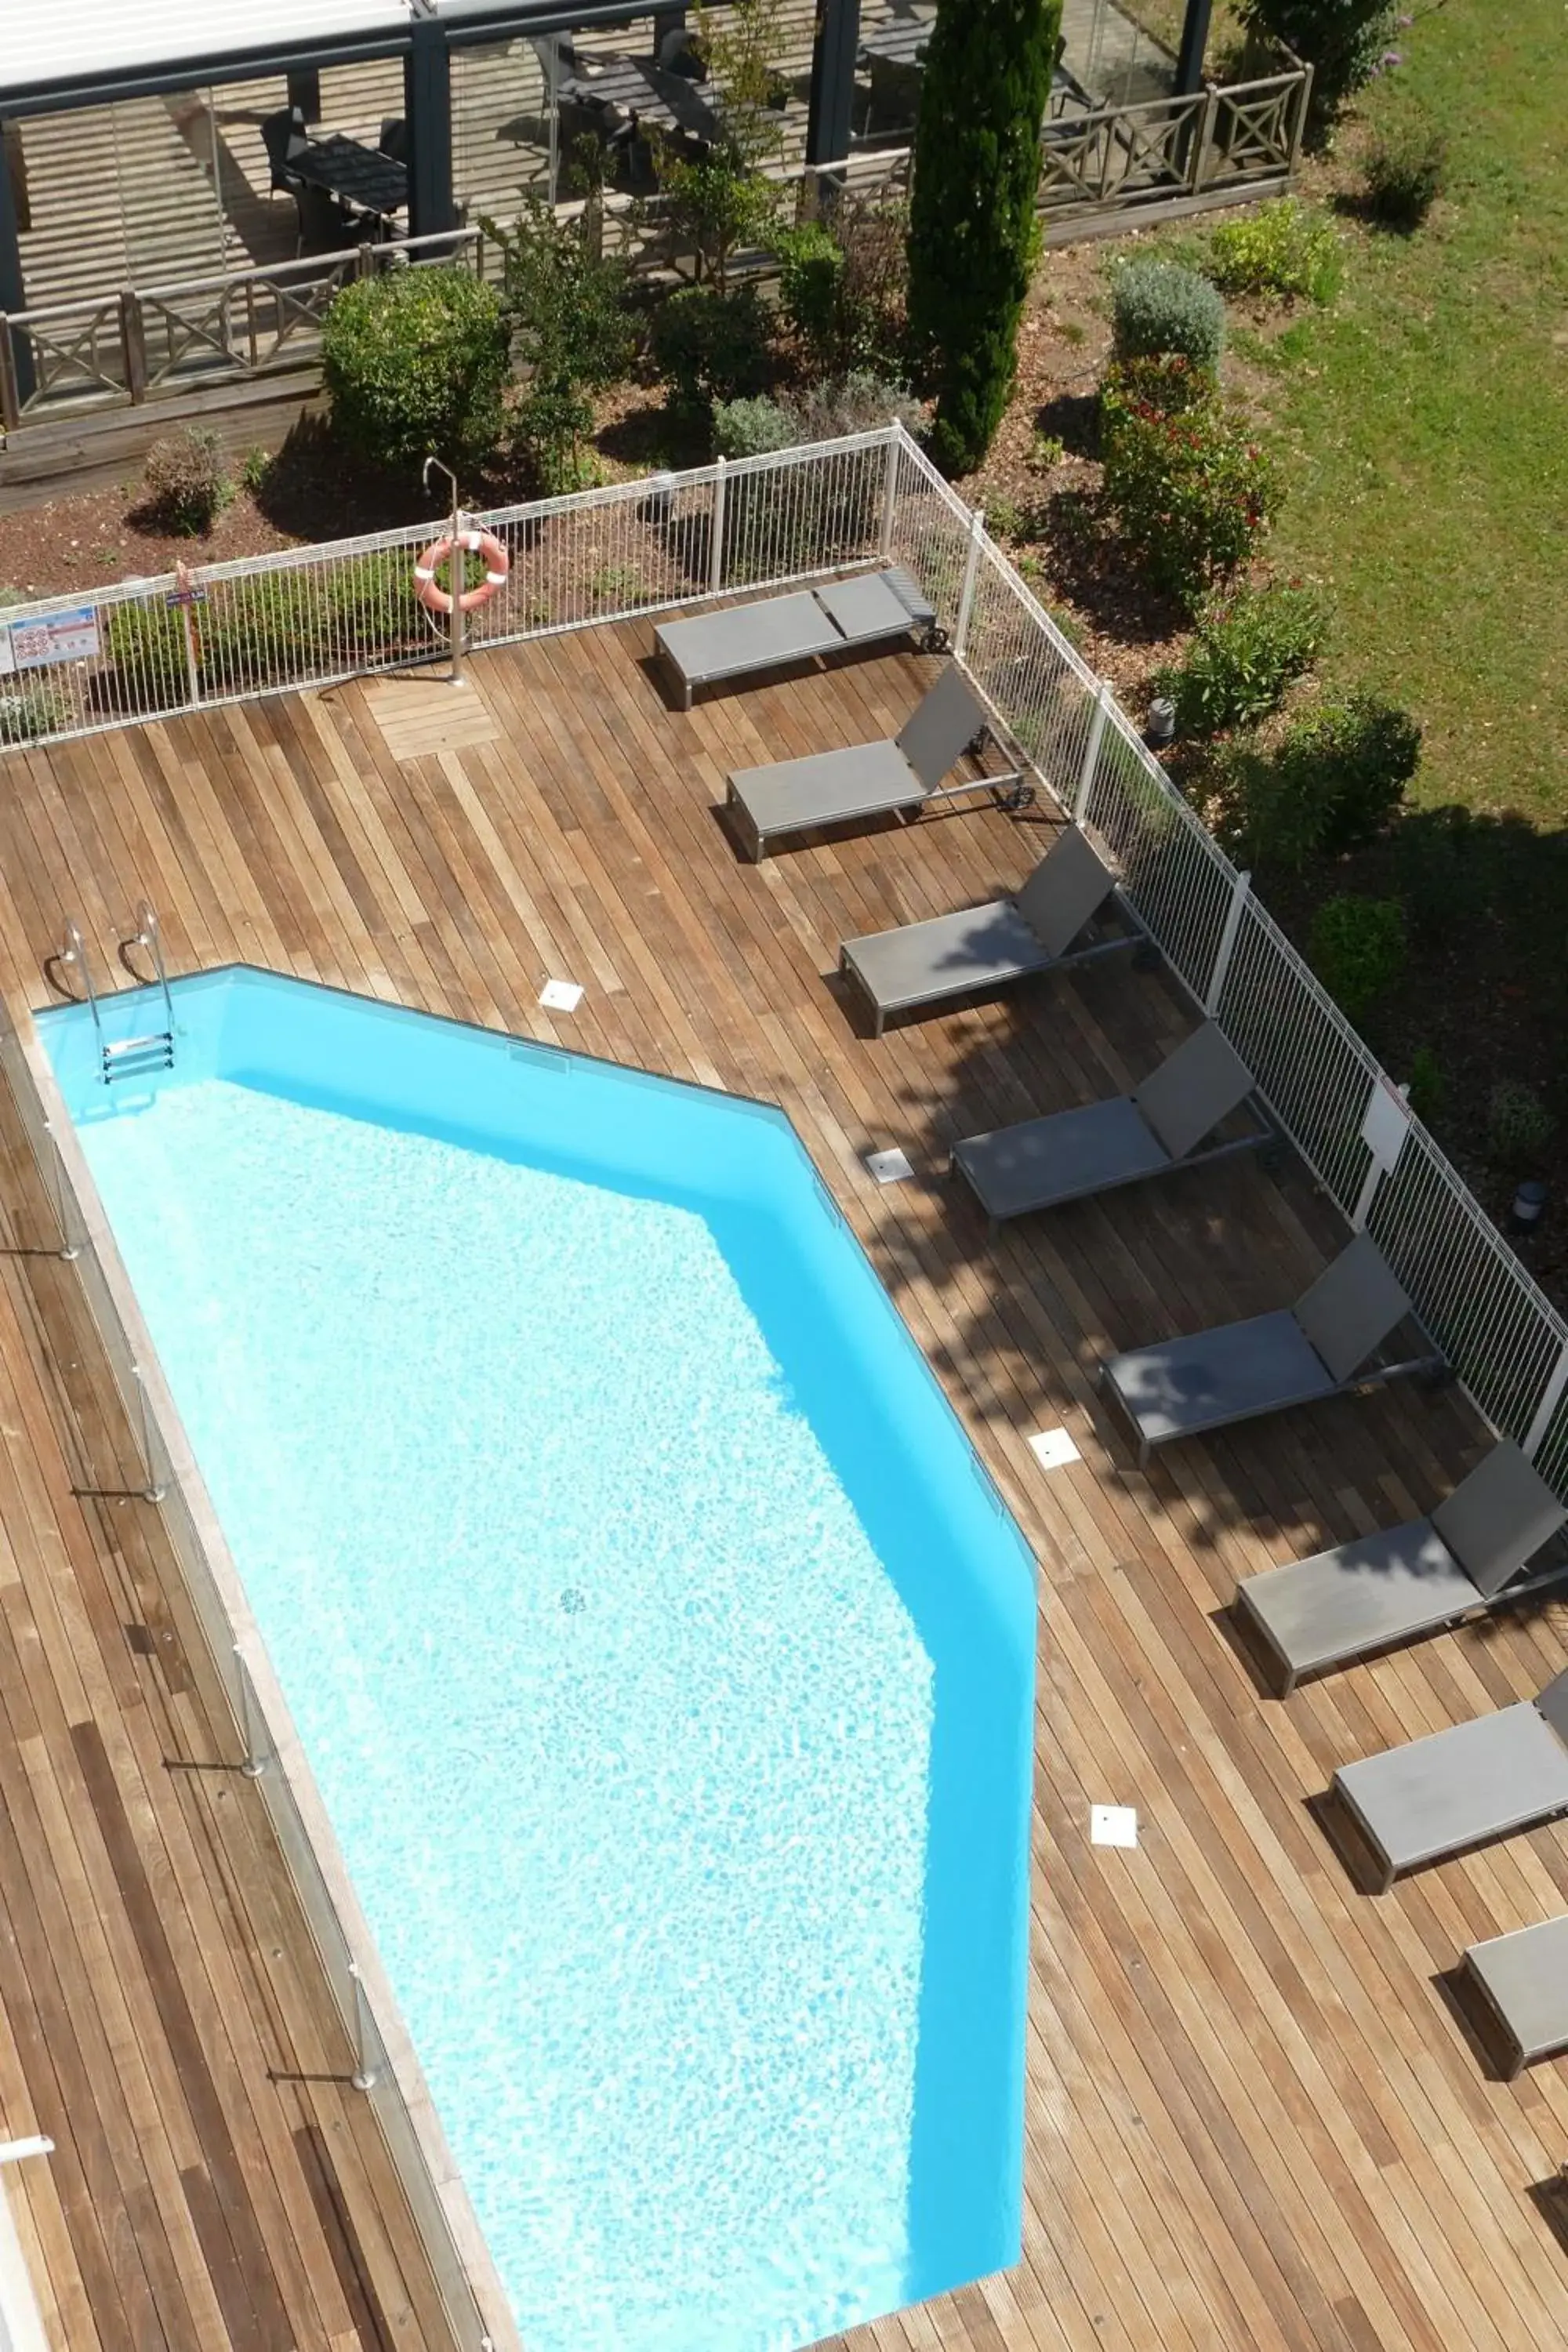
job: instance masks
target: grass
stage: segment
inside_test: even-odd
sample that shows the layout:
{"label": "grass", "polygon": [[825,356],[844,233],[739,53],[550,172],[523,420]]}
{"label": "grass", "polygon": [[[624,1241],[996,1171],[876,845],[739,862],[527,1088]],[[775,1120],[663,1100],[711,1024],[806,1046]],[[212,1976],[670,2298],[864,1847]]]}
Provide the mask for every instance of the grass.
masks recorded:
{"label": "grass", "polygon": [[1512,810],[1543,829],[1568,822],[1568,784],[1561,748],[1568,729],[1568,595],[1564,594],[1563,518],[1568,511],[1568,164],[1561,132],[1568,115],[1568,52],[1562,0],[1513,0],[1500,12],[1479,0],[1453,0],[1405,35],[1406,64],[1367,95],[1369,122],[1416,101],[1431,110],[1450,142],[1446,197],[1416,235],[1358,234],[1342,292],[1331,311],[1299,318],[1270,354],[1268,403],[1282,442],[1290,493],[1276,535],[1275,560],[1330,582],[1341,614],[1329,677],[1372,681],[1415,709],[1427,731],[1416,800],[1495,814]]}

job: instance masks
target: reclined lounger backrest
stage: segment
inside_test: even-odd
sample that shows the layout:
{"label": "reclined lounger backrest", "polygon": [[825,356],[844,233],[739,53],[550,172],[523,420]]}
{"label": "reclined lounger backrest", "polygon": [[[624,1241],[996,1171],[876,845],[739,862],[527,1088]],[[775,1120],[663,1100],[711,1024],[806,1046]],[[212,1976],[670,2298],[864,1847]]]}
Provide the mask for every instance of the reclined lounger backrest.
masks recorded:
{"label": "reclined lounger backrest", "polygon": [[1410,1302],[1368,1233],[1359,1233],[1300,1297],[1293,1311],[1298,1324],[1336,1383],[1349,1381],[1411,1310]]}
{"label": "reclined lounger backrest", "polygon": [[1568,1521],[1568,1513],[1516,1444],[1505,1440],[1495,1446],[1431,1515],[1433,1527],[1483,1596],[1494,1598],[1544,1543]]}
{"label": "reclined lounger backrest", "polygon": [[950,663],[926,693],[895,740],[924,789],[935,790],[965,749],[987,725],[986,714],[957,664]]}
{"label": "reclined lounger backrest", "polygon": [[1135,1107],[1173,1160],[1181,1160],[1246,1100],[1254,1088],[1251,1075],[1216,1024],[1208,1021],[1174,1049],[1134,1094]]}
{"label": "reclined lounger backrest", "polygon": [[1049,956],[1062,957],[1116,888],[1114,877],[1077,827],[1068,824],[1016,896],[1016,908]]}

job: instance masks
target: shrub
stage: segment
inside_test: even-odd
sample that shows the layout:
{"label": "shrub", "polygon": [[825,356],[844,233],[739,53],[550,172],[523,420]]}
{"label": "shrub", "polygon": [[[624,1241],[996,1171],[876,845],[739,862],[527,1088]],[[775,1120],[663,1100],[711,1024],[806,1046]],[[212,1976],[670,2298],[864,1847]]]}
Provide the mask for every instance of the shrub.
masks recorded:
{"label": "shrub", "polygon": [[247,449],[242,458],[237,477],[240,487],[253,497],[258,495],[266,484],[273,461],[271,456],[258,444]]}
{"label": "shrub", "polygon": [[1514,1081],[1503,1080],[1493,1088],[1489,1102],[1488,1125],[1489,1146],[1495,1160],[1507,1170],[1521,1169],[1539,1162],[1552,1139],[1555,1123],[1546,1108],[1530,1088]]}
{"label": "shrub", "polygon": [[652,347],[656,369],[670,388],[671,405],[689,415],[704,415],[718,402],[727,402],[759,392],[768,370],[769,333],[767,314],[755,288],[748,285],[726,292],[716,287],[688,287],[664,299],[654,314]]}
{"label": "shrub", "polygon": [[1289,195],[1260,205],[1217,226],[1209,237],[1205,270],[1215,285],[1228,294],[1270,294],[1321,302],[1330,300],[1339,283],[1341,258],[1340,241],[1331,223]]}
{"label": "shrub", "polygon": [[1480,833],[1466,809],[1454,807],[1423,812],[1419,818],[1402,824],[1396,836],[1400,886],[1415,930],[1424,942],[1436,948],[1451,947],[1457,936],[1486,919],[1490,894],[1489,866],[1481,852]]}
{"label": "shrub", "polygon": [[1185,734],[1201,736],[1255,722],[1278,708],[1290,681],[1303,673],[1320,654],[1328,631],[1328,605],[1317,590],[1295,584],[1272,583],[1265,587],[1241,587],[1222,601],[1210,600],[1181,663],[1156,672],[1153,688],[1174,703],[1178,728]]}
{"label": "shrub", "polygon": [[1420,761],[1421,729],[1411,715],[1375,694],[1365,690],[1303,714],[1288,730],[1275,756],[1289,792],[1320,813],[1314,848],[1334,856],[1365,845],[1381,835],[1396,811]]}
{"label": "shrub", "polygon": [[1407,233],[1418,228],[1443,187],[1447,158],[1447,142],[1440,129],[1426,114],[1412,112],[1374,136],[1363,165],[1367,205],[1373,217],[1384,225]]}
{"label": "shrub", "polygon": [[1392,0],[1237,0],[1236,12],[1247,31],[1281,43],[1314,67],[1309,128],[1320,138],[1330,129],[1348,99],[1376,72],[1394,30],[1395,16]]}
{"label": "shrub", "polygon": [[970,0],[939,8],[926,52],[915,144],[909,243],[910,332],[926,387],[937,395],[931,453],[949,474],[967,473],[982,461],[1001,422],[1016,373],[1016,333],[1039,237],[1035,205],[1040,169],[1040,126],[1046,112],[1061,14],[1060,0]]}
{"label": "shrub", "polygon": [[143,477],[152,512],[167,529],[192,535],[205,533],[231,495],[218,436],[208,428],[188,426],[153,444],[145,462]]}
{"label": "shrub", "polygon": [[797,419],[787,406],[770,398],[760,396],[714,404],[713,436],[716,452],[730,460],[763,455],[798,445],[800,436]]}
{"label": "shrub", "polygon": [[624,378],[636,356],[637,336],[629,309],[629,272],[621,259],[603,257],[592,246],[581,223],[561,222],[542,200],[532,199],[510,228],[486,219],[486,233],[495,238],[503,257],[502,310],[514,351],[527,373],[527,388],[513,415],[513,433],[547,496],[576,488],[597,477],[597,462],[583,446],[594,425],[593,395]]}
{"label": "shrub", "polygon": [[1422,1045],[1413,1055],[1406,1093],[1412,1110],[1428,1128],[1440,1117],[1446,1102],[1447,1090],[1447,1080],[1438,1059],[1431,1048]]}
{"label": "shrub", "polygon": [[1171,415],[1118,385],[1108,385],[1102,400],[1103,490],[1107,505],[1124,537],[1154,582],[1191,610],[1213,584],[1228,579],[1254,555],[1281,495],[1275,469],[1237,414],[1214,398]]}
{"label": "shrub", "polygon": [[16,690],[0,691],[0,745],[13,745],[46,738],[71,726],[74,716],[68,698],[58,689],[37,680],[29,680]]}
{"label": "shrub", "polygon": [[1029,525],[1031,519],[1009,494],[998,491],[984,500],[984,518],[986,526],[994,537],[1023,541],[1032,536]]}
{"label": "shrub", "polygon": [[1358,1021],[1400,974],[1405,957],[1405,918],[1399,901],[1342,893],[1326,901],[1312,920],[1310,937],[1310,961],[1326,988],[1352,1021]]}
{"label": "shrub", "polygon": [[1032,438],[1027,461],[1032,471],[1048,472],[1061,462],[1065,455],[1065,446],[1060,437],[1037,430]]}
{"label": "shrub", "polygon": [[341,290],[328,310],[322,331],[322,369],[334,425],[346,443],[367,457],[397,468],[413,467],[432,454],[456,467],[481,461],[496,448],[502,428],[501,394],[510,362],[500,297],[465,270],[423,264],[357,281]]}
{"label": "shrub", "polygon": [[737,252],[774,244],[781,193],[778,182],[759,176],[735,142],[722,139],[700,156],[685,156],[668,141],[662,144],[659,169],[660,190],[665,201],[664,217],[678,242],[696,250],[702,273],[719,292],[727,290],[729,268]]}
{"label": "shrub", "polygon": [[731,459],[762,455],[809,442],[837,438],[898,420],[911,427],[921,421],[921,408],[905,388],[861,372],[806,389],[785,399],[753,397],[716,404],[712,414],[717,453]]}
{"label": "shrub", "polygon": [[1126,407],[1146,406],[1167,415],[1178,415],[1213,401],[1215,394],[1214,379],[1181,354],[1162,354],[1110,362],[1100,387],[1101,422]]}
{"label": "shrub", "polygon": [[1211,379],[1216,377],[1224,341],[1226,317],[1224,300],[1208,278],[1177,262],[1150,257],[1125,263],[1117,269],[1111,282],[1113,341],[1116,357],[1122,361],[1175,353]]}
{"label": "shrub", "polygon": [[775,239],[780,265],[780,308],[817,366],[831,367],[835,352],[845,253],[837,240],[822,222],[813,222],[785,231]]}

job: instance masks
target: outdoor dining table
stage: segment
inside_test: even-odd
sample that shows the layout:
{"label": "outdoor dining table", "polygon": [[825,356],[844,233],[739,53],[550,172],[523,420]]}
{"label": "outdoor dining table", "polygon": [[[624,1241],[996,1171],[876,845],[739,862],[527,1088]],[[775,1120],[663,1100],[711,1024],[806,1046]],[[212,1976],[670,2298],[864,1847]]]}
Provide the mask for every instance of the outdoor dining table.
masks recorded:
{"label": "outdoor dining table", "polygon": [[384,218],[395,214],[408,203],[408,175],[405,164],[341,133],[331,133],[292,149],[287,159],[288,172],[365,213]]}
{"label": "outdoor dining table", "polygon": [[703,94],[704,86],[660,67],[655,59],[615,55],[591,66],[583,63],[559,83],[558,96],[611,113],[636,114],[643,124],[684,131],[710,144],[717,139],[720,126],[712,103]]}
{"label": "outdoor dining table", "polygon": [[[860,61],[868,65],[876,59],[896,67],[917,68],[921,67],[934,26],[934,16],[889,18],[868,33],[860,43]],[[1053,70],[1049,112],[1054,119],[1071,102],[1089,111],[1095,103],[1089,92],[1058,59]]]}

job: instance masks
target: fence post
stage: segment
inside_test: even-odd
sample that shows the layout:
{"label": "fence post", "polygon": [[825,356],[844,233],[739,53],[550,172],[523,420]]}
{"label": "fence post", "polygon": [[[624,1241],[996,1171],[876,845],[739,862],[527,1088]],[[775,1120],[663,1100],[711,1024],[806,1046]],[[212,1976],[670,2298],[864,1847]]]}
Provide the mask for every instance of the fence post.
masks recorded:
{"label": "fence post", "polygon": [[20,423],[20,400],[10,321],[6,314],[0,310],[0,430],[11,431],[17,428]]}
{"label": "fence post", "polygon": [[1190,171],[1190,190],[1194,195],[1202,191],[1220,98],[1219,89],[1212,83],[1206,83],[1204,110],[1194,144]]}
{"label": "fence post", "polygon": [[890,429],[888,443],[879,547],[879,552],[884,563],[891,557],[896,516],[900,448],[897,427]]}
{"label": "fence post", "polygon": [[1310,108],[1315,68],[1309,61],[1305,66],[1303,77],[1298,88],[1296,111],[1289,145],[1287,170],[1293,179],[1298,171]]}
{"label": "fence post", "polygon": [[1212,1017],[1216,1014],[1233,954],[1250,884],[1250,871],[1243,870],[1237,875],[1226,911],[1205,1000],[1205,1012]]}
{"label": "fence post", "polygon": [[355,276],[359,278],[367,278],[374,274],[376,267],[376,254],[374,246],[370,240],[360,241],[357,248],[355,265]]}
{"label": "fence post", "polygon": [[710,591],[716,593],[721,589],[723,575],[723,552],[726,514],[726,460],[721,456],[718,459],[714,482],[710,525]]}
{"label": "fence post", "polygon": [[261,1778],[265,1770],[267,1759],[261,1744],[257,1738],[250,1679],[242,1651],[237,1643],[233,1650],[238,1680],[239,1722],[244,1755],[240,1769],[244,1777],[254,1780]]}
{"label": "fence post", "polygon": [[977,507],[972,511],[966,559],[952,641],[952,658],[961,663],[964,656],[974,594],[984,529],[984,509]]}
{"label": "fence post", "polygon": [[1072,822],[1081,829],[1086,821],[1089,803],[1110,708],[1110,688],[1109,680],[1101,679],[1097,691],[1085,752],[1072,810]]}
{"label": "fence post", "polygon": [[147,372],[144,320],[140,296],[132,288],[121,290],[119,299],[120,328],[122,362],[127,388],[133,404],[144,403],[147,387]]}
{"label": "fence post", "polygon": [[1522,1444],[1522,1450],[1528,1457],[1533,1460],[1547,1434],[1568,1384],[1568,1342],[1565,1341]]}

